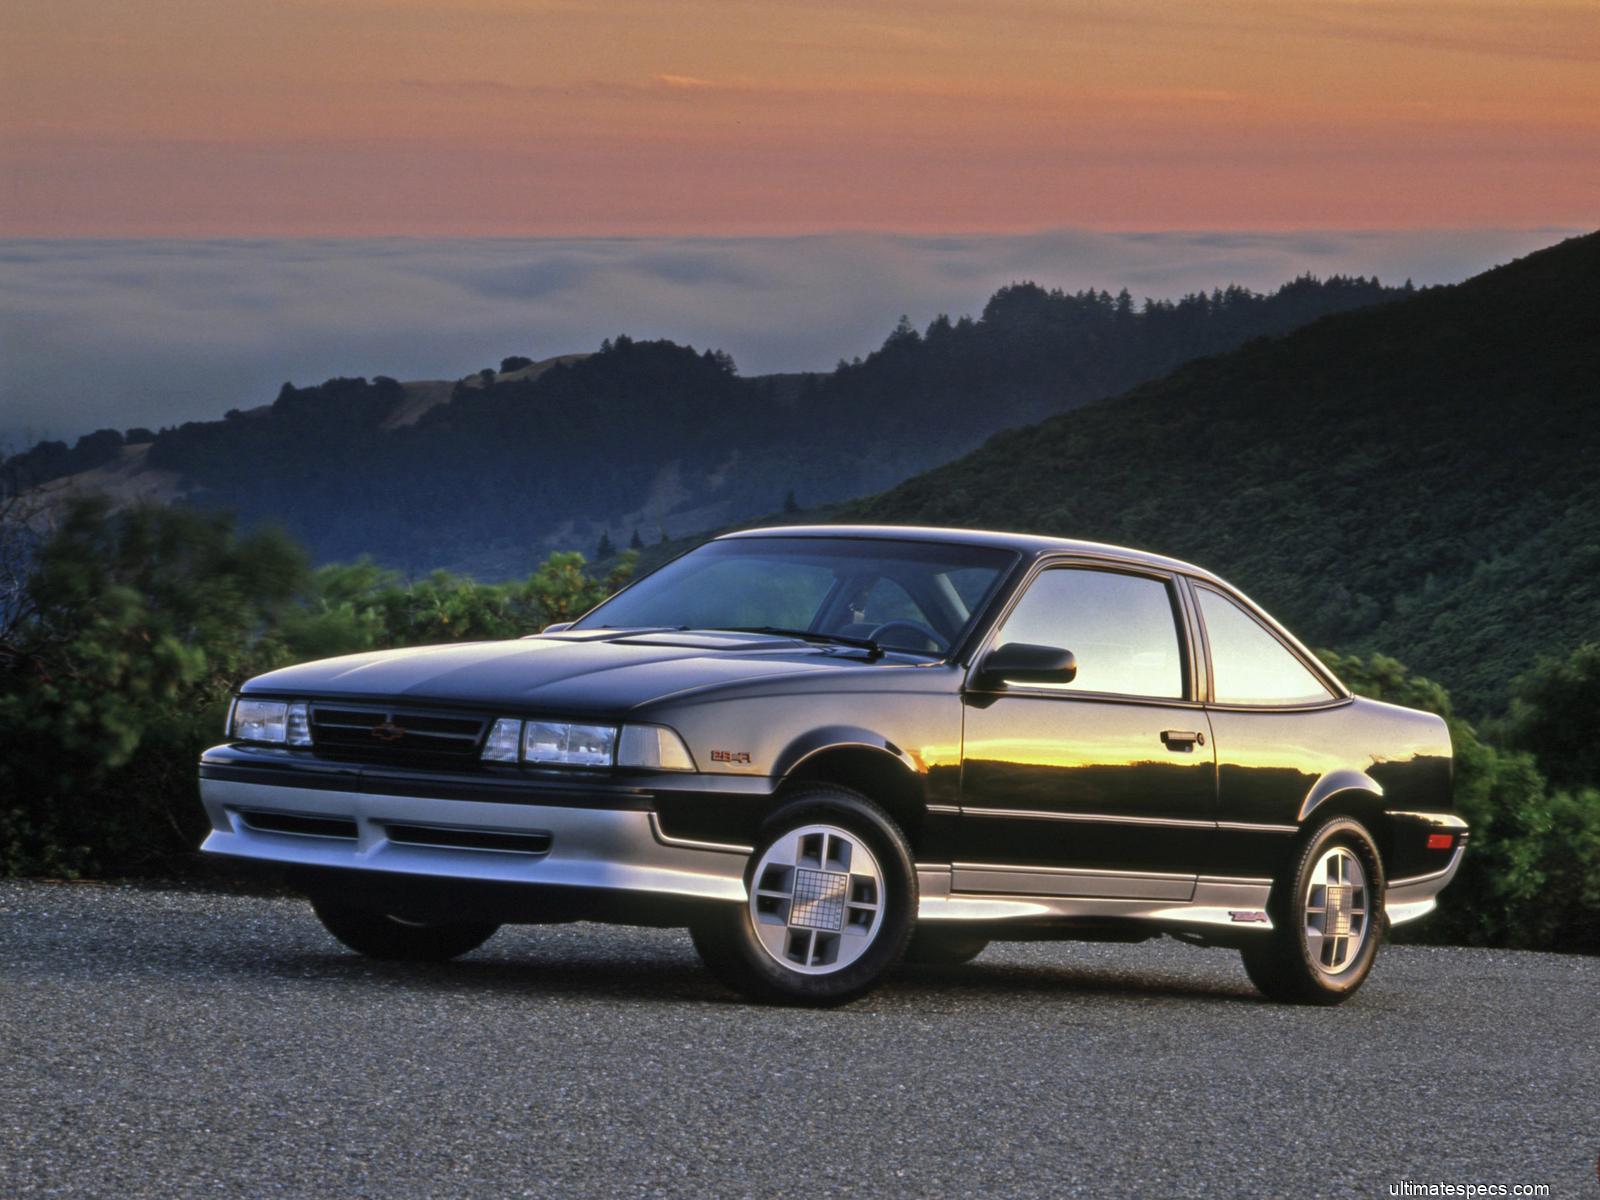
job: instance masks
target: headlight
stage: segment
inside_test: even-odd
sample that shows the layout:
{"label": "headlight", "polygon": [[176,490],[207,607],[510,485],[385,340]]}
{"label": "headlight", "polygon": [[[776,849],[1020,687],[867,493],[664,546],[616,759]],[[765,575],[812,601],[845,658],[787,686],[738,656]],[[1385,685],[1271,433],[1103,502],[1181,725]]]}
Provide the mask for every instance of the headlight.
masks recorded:
{"label": "headlight", "polygon": [[231,736],[240,740],[303,746],[312,745],[309,728],[308,707],[305,702],[285,702],[253,700],[240,698],[232,705]]}
{"label": "headlight", "polygon": [[692,771],[696,768],[687,746],[676,732],[666,727],[649,725],[629,725],[622,728],[617,751],[617,765],[665,770]]}
{"label": "headlight", "polygon": [[500,717],[492,727],[481,755],[482,761],[551,766],[606,767],[617,766],[690,772],[696,769],[686,745],[675,731],[664,727],[648,725],[615,726],[546,721],[523,721]]}
{"label": "headlight", "polygon": [[617,735],[616,727],[594,725],[530,721],[525,723],[522,741],[522,757],[525,762],[539,764],[586,766],[610,766],[614,764]]}

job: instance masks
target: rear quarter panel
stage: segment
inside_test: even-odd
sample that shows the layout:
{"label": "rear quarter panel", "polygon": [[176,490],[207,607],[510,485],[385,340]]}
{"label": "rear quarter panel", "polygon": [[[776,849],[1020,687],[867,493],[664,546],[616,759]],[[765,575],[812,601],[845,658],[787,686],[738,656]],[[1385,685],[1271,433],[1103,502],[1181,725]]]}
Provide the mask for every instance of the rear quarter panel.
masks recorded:
{"label": "rear quarter panel", "polygon": [[1418,873],[1431,866],[1424,850],[1426,823],[1395,815],[1406,813],[1452,814],[1452,753],[1447,726],[1435,715],[1359,697],[1329,706],[1297,710],[1212,709],[1209,713],[1218,757],[1219,820],[1224,823],[1218,841],[1217,873],[1276,875],[1295,839],[1263,830],[1229,829],[1227,823],[1298,828],[1312,825],[1337,812],[1363,819],[1377,840],[1390,879]]}

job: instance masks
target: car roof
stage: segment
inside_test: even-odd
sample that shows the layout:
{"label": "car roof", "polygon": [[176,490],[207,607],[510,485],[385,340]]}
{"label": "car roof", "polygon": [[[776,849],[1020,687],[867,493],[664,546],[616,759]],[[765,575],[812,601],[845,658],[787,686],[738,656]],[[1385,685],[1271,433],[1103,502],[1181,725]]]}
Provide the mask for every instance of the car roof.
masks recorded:
{"label": "car roof", "polygon": [[716,541],[755,537],[821,537],[920,541],[991,547],[1015,551],[1031,556],[1065,553],[1112,560],[1184,573],[1221,583],[1212,572],[1181,560],[1141,550],[1104,543],[1021,533],[955,528],[881,525],[806,525],[758,527],[723,534]]}

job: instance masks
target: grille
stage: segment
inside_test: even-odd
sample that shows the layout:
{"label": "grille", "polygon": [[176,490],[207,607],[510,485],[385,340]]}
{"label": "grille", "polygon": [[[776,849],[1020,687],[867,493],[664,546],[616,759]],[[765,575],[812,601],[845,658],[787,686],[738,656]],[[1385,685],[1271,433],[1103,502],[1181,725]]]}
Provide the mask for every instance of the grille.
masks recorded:
{"label": "grille", "polygon": [[365,762],[419,765],[458,766],[476,763],[489,721],[487,717],[372,706],[351,706],[314,703],[310,709],[310,730],[313,744],[322,755]]}
{"label": "grille", "polygon": [[411,845],[489,850],[541,855],[549,853],[552,841],[551,833],[541,831],[522,833],[393,824],[385,826],[386,835],[391,842]]}
{"label": "grille", "polygon": [[248,827],[258,831],[355,840],[359,834],[355,820],[298,814],[245,810],[239,814]]}

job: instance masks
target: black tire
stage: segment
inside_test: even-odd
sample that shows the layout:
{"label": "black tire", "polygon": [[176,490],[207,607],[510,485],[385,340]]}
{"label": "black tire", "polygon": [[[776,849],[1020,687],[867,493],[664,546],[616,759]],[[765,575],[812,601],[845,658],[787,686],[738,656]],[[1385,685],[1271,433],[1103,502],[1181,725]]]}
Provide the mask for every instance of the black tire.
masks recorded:
{"label": "black tire", "polygon": [[[1247,976],[1266,997],[1286,1004],[1338,1005],[1356,992],[1370,974],[1385,928],[1382,901],[1385,883],[1381,859],[1372,837],[1358,820],[1336,816],[1316,828],[1301,844],[1284,876],[1275,882],[1269,907],[1274,929],[1241,950]],[[1325,885],[1321,910],[1316,907],[1312,873],[1326,874],[1328,858],[1342,853],[1356,862],[1363,876],[1361,892],[1340,885],[1337,900]],[[1355,906],[1362,907],[1359,947],[1348,947],[1342,959],[1338,940],[1317,935],[1315,945],[1308,924],[1324,925],[1343,916],[1347,943],[1355,940]],[[1330,919],[1328,905],[1336,906]]]}
{"label": "black tire", "polygon": [[920,924],[915,928],[904,955],[904,962],[919,965],[944,966],[963,965],[977,958],[987,947],[990,939],[967,931],[933,928]]}
{"label": "black tire", "polygon": [[314,897],[311,905],[324,927],[345,946],[369,958],[391,961],[440,962],[455,958],[482,946],[500,927],[494,923],[460,922],[426,924],[409,922],[384,913]]}
{"label": "black tire", "polygon": [[[701,919],[690,929],[694,945],[708,968],[723,982],[750,997],[765,1002],[825,1006],[847,1003],[873,989],[899,963],[911,933],[919,901],[911,852],[900,829],[882,809],[857,792],[831,785],[810,785],[794,790],[789,801],[764,824],[745,872],[750,902],[725,906]],[[857,843],[870,852],[870,860],[855,860],[855,866],[877,870],[868,890],[859,872],[818,859],[815,868],[797,856],[792,867],[769,861],[762,873],[789,871],[787,900],[762,894],[756,875],[758,866],[802,831],[819,827],[837,831],[849,854]],[[809,872],[820,888],[828,888],[841,872],[848,878],[838,885],[838,914],[821,912],[832,898],[807,898],[812,907],[804,922],[795,921],[801,872]],[[872,928],[858,933],[855,929],[869,890],[876,896]],[[820,947],[831,938],[836,958],[851,954],[849,962],[833,967]],[[804,848],[805,838],[823,836],[822,846],[834,846],[833,835],[805,834],[797,842]],[[768,948],[774,940],[791,947],[798,940],[797,950]],[[809,924],[812,912],[821,914],[819,925]],[[840,924],[824,929],[835,914]],[[864,936],[864,946],[850,940]]]}

